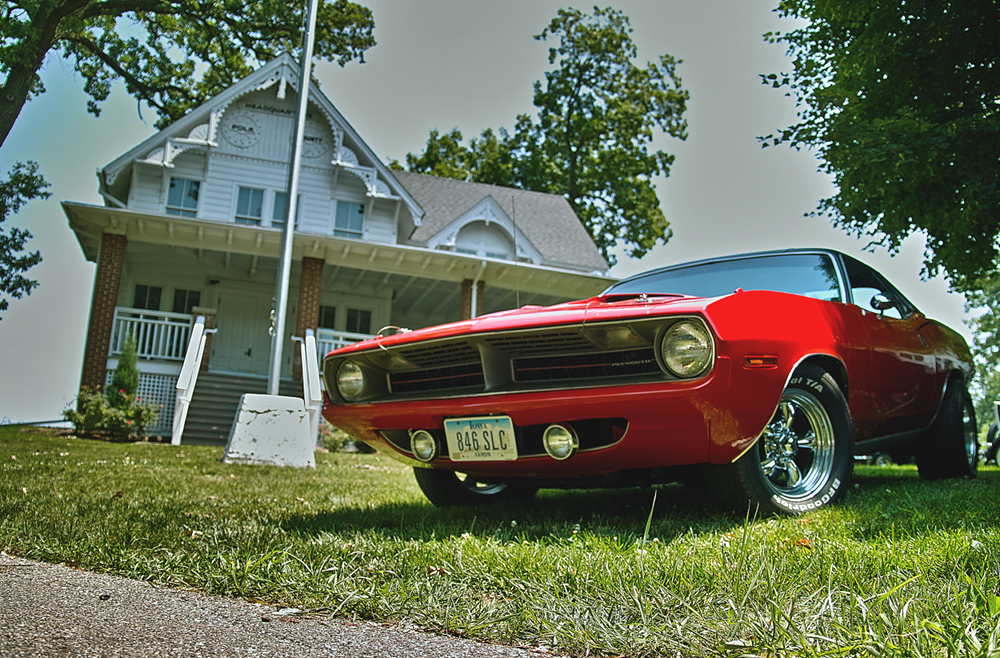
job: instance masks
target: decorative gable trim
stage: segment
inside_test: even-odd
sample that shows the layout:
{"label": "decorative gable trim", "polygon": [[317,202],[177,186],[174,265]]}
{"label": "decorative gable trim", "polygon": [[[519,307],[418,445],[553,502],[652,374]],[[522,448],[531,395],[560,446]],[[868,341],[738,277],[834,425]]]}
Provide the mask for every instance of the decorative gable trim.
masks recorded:
{"label": "decorative gable trim", "polygon": [[540,253],[517,227],[513,221],[507,216],[492,196],[488,196],[464,213],[435,235],[427,243],[427,248],[450,251],[454,249],[460,231],[468,225],[478,222],[485,222],[487,226],[494,224],[502,228],[507,234],[516,248],[517,260],[539,265],[543,264],[544,260]]}

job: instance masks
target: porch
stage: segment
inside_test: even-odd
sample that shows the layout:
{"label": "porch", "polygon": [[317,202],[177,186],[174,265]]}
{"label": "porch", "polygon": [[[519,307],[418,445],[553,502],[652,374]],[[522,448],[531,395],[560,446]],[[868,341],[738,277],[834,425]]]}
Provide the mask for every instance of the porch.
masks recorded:
{"label": "porch", "polygon": [[[177,394],[176,386],[196,315],[118,306],[115,310],[105,381],[109,382],[129,334],[133,335],[136,340],[140,380],[137,395],[145,402],[159,406],[161,410],[157,424],[149,429],[150,436],[169,436],[172,431]],[[210,362],[202,365],[202,373],[212,373],[212,378],[199,381],[200,389],[196,386],[196,399],[192,401],[192,420],[199,417],[197,408],[204,407],[209,416],[204,419],[206,432],[200,432],[197,420],[185,434],[185,440],[224,441],[241,393],[264,393],[266,378],[250,373],[232,373],[212,368]],[[329,351],[369,338],[369,335],[320,328],[316,333],[319,364]],[[282,395],[301,396],[301,383],[284,377],[280,385]]]}

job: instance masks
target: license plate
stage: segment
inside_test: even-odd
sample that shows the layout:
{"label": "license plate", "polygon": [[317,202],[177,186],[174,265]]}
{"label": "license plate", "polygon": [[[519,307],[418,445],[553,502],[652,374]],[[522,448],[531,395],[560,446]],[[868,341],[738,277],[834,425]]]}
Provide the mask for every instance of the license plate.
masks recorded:
{"label": "license plate", "polygon": [[513,424],[510,418],[505,416],[488,416],[444,420],[444,427],[449,450],[449,456],[452,461],[486,461],[517,460],[517,452]]}

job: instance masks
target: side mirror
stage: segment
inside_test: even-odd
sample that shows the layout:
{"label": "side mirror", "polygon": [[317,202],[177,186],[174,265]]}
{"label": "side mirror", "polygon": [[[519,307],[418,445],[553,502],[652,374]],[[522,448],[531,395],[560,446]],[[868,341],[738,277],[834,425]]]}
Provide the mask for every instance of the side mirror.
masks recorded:
{"label": "side mirror", "polygon": [[885,311],[893,308],[896,306],[896,302],[890,299],[886,296],[880,293],[878,293],[872,297],[869,303],[871,307],[881,313]]}

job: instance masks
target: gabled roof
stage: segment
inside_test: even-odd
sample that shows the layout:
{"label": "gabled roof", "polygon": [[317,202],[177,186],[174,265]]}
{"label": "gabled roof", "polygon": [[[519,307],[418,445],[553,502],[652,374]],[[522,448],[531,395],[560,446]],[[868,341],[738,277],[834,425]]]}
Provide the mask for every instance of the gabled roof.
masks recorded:
{"label": "gabled roof", "polygon": [[[138,160],[142,160],[159,149],[166,149],[168,155],[158,154],[156,156],[169,160],[169,150],[178,151],[197,146],[213,146],[218,136],[218,122],[225,110],[237,99],[250,93],[277,85],[282,89],[286,84],[294,89],[299,89],[300,68],[291,55],[284,53],[235,83],[183,117],[134,147],[101,169],[103,183],[110,185],[119,174]],[[310,102],[317,105],[333,128],[343,130],[344,138],[375,171],[378,177],[387,184],[389,193],[400,197],[409,208],[417,226],[421,223],[422,210],[404,188],[398,184],[388,169],[320,89],[315,85],[309,85]]]}
{"label": "gabled roof", "polygon": [[423,220],[410,237],[414,242],[425,244],[455,220],[487,197],[491,197],[518,229],[544,257],[547,264],[606,272],[609,267],[566,199],[562,196],[444,178],[408,172],[392,171],[393,175],[424,210]]}

